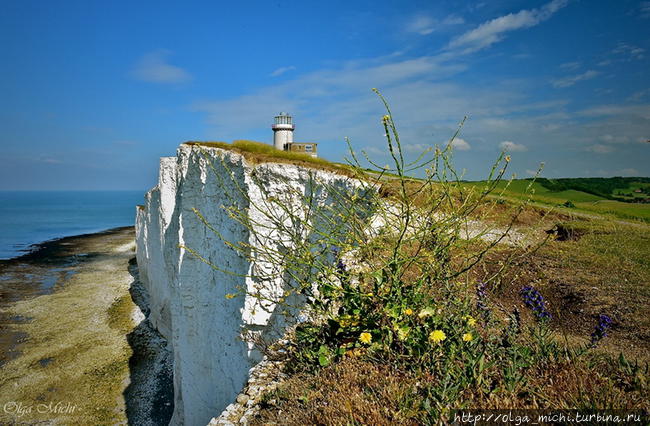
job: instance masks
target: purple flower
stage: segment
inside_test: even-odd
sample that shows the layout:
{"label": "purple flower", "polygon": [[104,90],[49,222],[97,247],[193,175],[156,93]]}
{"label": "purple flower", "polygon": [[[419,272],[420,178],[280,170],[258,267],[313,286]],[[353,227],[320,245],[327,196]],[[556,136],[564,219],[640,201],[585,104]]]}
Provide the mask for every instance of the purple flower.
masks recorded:
{"label": "purple flower", "polygon": [[532,286],[524,286],[521,290],[520,294],[521,294],[525,305],[531,309],[538,320],[541,321],[549,320],[551,316],[546,307],[546,304],[543,297],[539,292],[539,291]]}
{"label": "purple flower", "polygon": [[592,348],[597,346],[600,340],[607,336],[607,331],[611,326],[613,322],[611,318],[604,314],[600,314],[598,318],[598,323],[595,328],[593,333],[591,335],[591,341],[590,345]]}
{"label": "purple flower", "polygon": [[487,290],[486,292],[487,283],[483,282],[479,282],[476,287],[477,306],[477,310],[482,313],[486,320],[488,320],[490,313],[489,309],[487,305]]}
{"label": "purple flower", "polygon": [[343,261],[340,251],[335,248],[331,250],[337,262],[336,268],[337,274],[342,281],[347,282],[349,276],[346,264]]}

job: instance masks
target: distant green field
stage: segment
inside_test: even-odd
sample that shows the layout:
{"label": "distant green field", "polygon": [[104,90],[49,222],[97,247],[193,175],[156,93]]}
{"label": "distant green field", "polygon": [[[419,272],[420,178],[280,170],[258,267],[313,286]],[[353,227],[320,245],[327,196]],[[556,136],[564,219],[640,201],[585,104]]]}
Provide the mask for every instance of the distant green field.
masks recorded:
{"label": "distant green field", "polygon": [[[630,203],[612,200],[596,195],[572,189],[554,192],[537,182],[532,183],[528,180],[513,180],[508,186],[508,182],[500,182],[492,195],[497,196],[502,193],[504,197],[521,199],[525,198],[526,190],[530,184],[533,192],[530,196],[532,201],[554,206],[560,206],[570,201],[575,207],[571,209],[610,215],[626,219],[636,219],[650,222],[650,204]],[[466,185],[477,188],[483,187],[486,182],[467,182]],[[633,187],[644,186],[640,184]]]}
{"label": "distant green field", "polygon": [[610,214],[623,218],[639,219],[650,222],[650,204],[628,203],[610,200],[603,200],[593,203],[576,203],[576,206],[581,209],[599,213]]}
{"label": "distant green field", "polygon": [[650,184],[643,182],[633,182],[629,184],[628,188],[622,189],[617,189],[613,191],[613,195],[620,198],[632,200],[642,198],[650,198]]}

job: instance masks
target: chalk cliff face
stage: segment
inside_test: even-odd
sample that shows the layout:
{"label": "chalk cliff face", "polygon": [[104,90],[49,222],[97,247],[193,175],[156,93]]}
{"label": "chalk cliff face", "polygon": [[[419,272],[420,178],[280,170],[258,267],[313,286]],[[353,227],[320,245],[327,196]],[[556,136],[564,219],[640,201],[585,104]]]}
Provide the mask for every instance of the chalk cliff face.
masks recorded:
{"label": "chalk cliff face", "polygon": [[[273,206],[267,200],[291,193],[310,191],[321,205],[341,201],[340,194],[352,193],[359,187],[358,181],[328,172],[312,170],[294,165],[274,163],[250,164],[239,154],[218,148],[181,145],[176,156],[161,159],[158,185],[146,194],[145,206],[138,208],[136,219],[137,258],[141,279],[150,294],[150,321],[170,343],[174,353],[174,375],[175,409],[172,424],[204,425],[234,400],[246,381],[249,369],[261,359],[260,354],[240,337],[245,332],[273,335],[281,323],[279,309],[272,303],[262,304],[259,298],[244,295],[230,299],[226,295],[243,292],[269,295],[271,299],[283,291],[281,281],[252,279],[252,268],[273,269],[279,266],[261,260],[254,265],[247,259],[228,247],[224,241],[249,243],[252,247],[261,246],[273,247],[282,236],[281,231],[266,226],[275,222],[268,217],[276,215],[284,222],[282,209],[269,208],[265,211],[259,206]],[[255,228],[253,232],[231,217],[225,207],[234,205],[248,212]],[[221,237],[207,227],[196,215],[197,210]],[[288,197],[286,208],[297,209],[300,204]],[[336,187],[337,201],[329,194]],[[201,256],[203,260],[192,254],[189,250]]]}

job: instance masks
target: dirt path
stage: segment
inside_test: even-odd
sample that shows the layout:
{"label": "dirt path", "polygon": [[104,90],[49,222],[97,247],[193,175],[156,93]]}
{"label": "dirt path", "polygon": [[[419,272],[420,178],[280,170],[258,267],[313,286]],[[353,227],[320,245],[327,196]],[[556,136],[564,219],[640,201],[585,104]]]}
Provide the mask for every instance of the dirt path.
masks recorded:
{"label": "dirt path", "polygon": [[[0,265],[5,284],[23,280],[23,289],[16,283],[9,288],[22,290],[25,294],[7,291],[7,284],[3,289],[3,301],[14,300],[1,306],[4,320],[1,324],[3,335],[20,336],[21,343],[14,338],[4,339],[4,363],[0,368],[0,424],[28,423],[63,424],[127,424],[127,409],[124,394],[131,382],[132,372],[128,362],[133,363],[133,342],[128,340],[144,316],[131,297],[130,290],[135,281],[133,269],[128,267],[135,248],[133,228],[123,228],[118,230],[87,236],[64,239],[57,242],[57,246],[34,256]],[[26,278],[38,279],[53,273],[56,278],[50,289],[27,284]]]}

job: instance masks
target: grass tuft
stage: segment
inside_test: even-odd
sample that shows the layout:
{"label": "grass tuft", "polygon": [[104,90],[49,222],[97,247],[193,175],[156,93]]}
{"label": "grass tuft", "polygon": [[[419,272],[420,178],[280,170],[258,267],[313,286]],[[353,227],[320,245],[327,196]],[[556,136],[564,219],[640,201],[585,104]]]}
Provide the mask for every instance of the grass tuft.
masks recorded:
{"label": "grass tuft", "polygon": [[271,162],[293,164],[317,169],[330,171],[350,176],[354,173],[352,168],[341,164],[333,163],[322,158],[315,157],[305,154],[294,152],[277,150],[271,145],[261,142],[246,140],[236,140],[231,143],[221,142],[207,142],[193,141],[185,142],[184,145],[218,148],[236,152],[242,155],[249,161],[256,164],[260,163]]}

